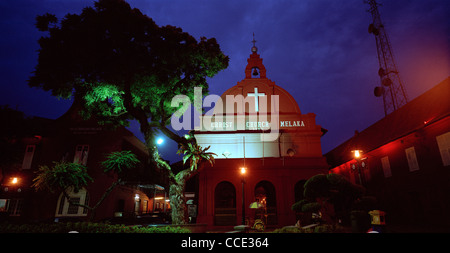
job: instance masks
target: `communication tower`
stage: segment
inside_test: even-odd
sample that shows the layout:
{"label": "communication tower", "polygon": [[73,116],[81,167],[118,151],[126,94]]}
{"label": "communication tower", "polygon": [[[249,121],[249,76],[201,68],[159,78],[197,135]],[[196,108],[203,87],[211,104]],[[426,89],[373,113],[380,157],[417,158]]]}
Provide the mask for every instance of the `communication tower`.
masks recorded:
{"label": "communication tower", "polygon": [[384,26],[381,21],[380,15],[378,9],[379,4],[374,0],[367,0],[364,2],[370,5],[370,9],[368,10],[372,15],[373,21],[368,28],[368,32],[374,34],[376,42],[379,65],[378,74],[382,85],[374,88],[374,95],[377,97],[383,97],[384,108],[385,116],[409,102],[408,101],[407,95],[404,87],[401,81],[398,70],[395,64],[391,46],[386,32]]}

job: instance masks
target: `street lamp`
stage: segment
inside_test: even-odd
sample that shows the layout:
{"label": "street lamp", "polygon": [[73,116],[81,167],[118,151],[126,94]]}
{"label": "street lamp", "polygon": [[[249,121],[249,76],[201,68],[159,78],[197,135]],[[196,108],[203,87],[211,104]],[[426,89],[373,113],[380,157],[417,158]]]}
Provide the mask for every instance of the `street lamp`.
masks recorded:
{"label": "street lamp", "polygon": [[163,138],[159,138],[156,140],[156,144],[159,145],[161,145],[164,141],[164,139]]}
{"label": "street lamp", "polygon": [[18,182],[19,181],[17,177],[13,177],[11,181],[13,185],[14,184],[17,184]]}
{"label": "street lamp", "polygon": [[352,165],[352,169],[355,170],[357,170],[358,174],[358,176],[360,184],[361,185],[363,186],[363,183],[361,174],[361,170],[360,161],[364,159],[362,158],[361,157],[361,156],[363,152],[362,150],[352,150],[354,157],[356,161],[356,165],[354,164]]}
{"label": "street lamp", "polygon": [[246,169],[245,167],[241,167],[240,171],[241,175],[242,189],[242,225],[245,225],[245,186],[244,188],[245,182],[245,177]]}

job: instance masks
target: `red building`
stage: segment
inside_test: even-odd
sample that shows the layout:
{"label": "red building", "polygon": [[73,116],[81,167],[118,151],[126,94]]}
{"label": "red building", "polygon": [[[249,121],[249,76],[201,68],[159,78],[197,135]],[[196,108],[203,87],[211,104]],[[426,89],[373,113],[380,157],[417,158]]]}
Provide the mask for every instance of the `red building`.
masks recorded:
{"label": "red building", "polygon": [[[428,226],[432,228],[441,227],[449,228],[450,222],[450,100],[450,79],[449,77],[431,89],[385,117],[340,145],[326,154],[327,159],[332,168],[330,172],[344,175],[353,182],[364,186],[369,194],[376,197],[382,209],[387,212],[387,222],[419,227]],[[359,150],[360,157],[355,159],[355,150]]]}
{"label": "red building", "polygon": [[[113,129],[100,125],[94,120],[83,120],[78,113],[78,105],[75,101],[71,108],[63,115],[55,120],[36,118],[32,119],[32,128],[27,129],[28,133],[13,142],[19,149],[19,160],[2,167],[0,195],[0,214],[3,219],[27,221],[46,221],[68,219],[84,220],[89,216],[88,210],[71,204],[64,198],[61,192],[36,191],[31,186],[32,180],[36,175],[37,169],[42,165],[52,166],[54,161],[63,161],[81,163],[88,167],[88,173],[94,180],[77,193],[69,193],[73,200],[93,206],[98,201],[105,191],[116,179],[114,175],[104,173],[100,163],[105,160],[105,155],[115,151],[130,150],[137,155],[141,162],[138,166],[137,171],[142,172],[148,160],[148,154],[143,143],[136,138],[132,133],[123,127]],[[128,184],[117,186],[95,212],[95,221],[116,216],[132,216],[153,211],[157,209],[163,210],[167,207],[163,189],[156,184],[160,182],[159,174],[155,170],[152,175],[147,173],[149,177],[154,179],[153,184],[149,184],[146,178],[142,177],[143,173],[138,173],[125,179]]]}
{"label": "red building", "polygon": [[[265,67],[254,45],[245,70],[245,78],[219,96],[206,98],[204,104],[215,99],[214,109],[201,117],[201,124],[194,132],[197,142],[204,147],[210,146],[210,151],[218,155],[214,166],[205,168],[197,175],[198,187],[192,204],[197,205],[197,223],[205,223],[209,225],[232,225],[241,224],[244,215],[252,226],[252,220],[261,214],[267,214],[266,224],[274,226],[292,225],[296,223],[295,212],[291,210],[291,205],[302,198],[304,182],[312,176],[321,173],[327,173],[328,166],[322,154],[320,137],[327,131],[316,124],[314,113],[302,114],[296,101],[288,92],[267,78]],[[256,209],[250,208],[250,204],[255,202],[266,203],[265,208]],[[245,173],[241,174],[241,168],[245,168]]]}

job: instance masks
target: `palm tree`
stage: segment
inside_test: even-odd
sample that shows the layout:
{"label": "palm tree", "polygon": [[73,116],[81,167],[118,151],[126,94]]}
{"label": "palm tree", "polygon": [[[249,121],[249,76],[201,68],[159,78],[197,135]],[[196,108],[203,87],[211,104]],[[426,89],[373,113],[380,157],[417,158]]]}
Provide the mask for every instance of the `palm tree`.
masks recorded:
{"label": "palm tree", "polygon": [[212,167],[213,166],[215,161],[214,157],[215,153],[211,152],[207,152],[205,151],[209,150],[210,146],[203,148],[202,147],[198,145],[196,141],[194,141],[181,146],[181,147],[177,152],[177,154],[183,154],[183,162],[185,165],[188,160],[189,162],[189,166],[191,171],[197,170],[200,163],[206,161],[210,163]]}
{"label": "palm tree", "polygon": [[106,160],[101,163],[104,168],[104,172],[111,172],[118,175],[117,179],[112,184],[104,193],[93,207],[76,202],[73,202],[69,195],[69,189],[77,192],[88,185],[88,182],[93,180],[89,175],[87,171],[87,167],[81,164],[64,162],[54,162],[54,167],[40,166],[37,175],[33,180],[35,182],[31,185],[37,190],[48,190],[52,192],[61,191],[66,199],[70,204],[86,208],[90,211],[90,215],[89,220],[92,221],[96,210],[116,186],[123,183],[123,179],[122,178],[123,172],[132,168],[141,161],[137,160],[137,156],[130,151],[120,151],[118,152],[113,152],[107,155]]}
{"label": "palm tree", "polygon": [[197,144],[195,137],[189,135],[184,137],[189,141],[182,144],[176,154],[183,154],[183,164],[189,164],[189,168],[181,171],[175,175],[172,171],[169,175],[170,186],[169,193],[170,202],[172,207],[172,220],[173,224],[186,224],[188,216],[185,201],[184,193],[186,182],[201,170],[208,161],[213,166],[215,161],[214,157],[216,154],[212,152],[207,152],[211,146],[204,148]]}

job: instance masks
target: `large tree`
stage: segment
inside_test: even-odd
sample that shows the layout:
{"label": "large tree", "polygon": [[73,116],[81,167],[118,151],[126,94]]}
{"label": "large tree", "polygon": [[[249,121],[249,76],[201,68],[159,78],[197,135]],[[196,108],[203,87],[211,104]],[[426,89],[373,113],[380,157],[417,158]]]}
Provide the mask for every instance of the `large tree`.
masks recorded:
{"label": "large tree", "polygon": [[[193,98],[195,87],[201,87],[204,94],[208,91],[207,77],[211,77],[228,66],[228,57],[224,55],[215,39],[207,39],[203,37],[198,41],[180,28],[168,25],[160,27],[150,18],[124,1],[118,0],[99,0],[94,6],[84,8],[81,14],[68,14],[59,22],[53,14],[38,15],[36,26],[41,31],[48,32],[48,36],[43,37],[38,41],[40,45],[38,63],[29,81],[30,87],[38,87],[51,92],[56,96],[67,98],[84,99],[85,108],[82,113],[86,117],[94,116],[102,123],[127,126],[130,120],[138,120],[153,164],[167,171],[169,178],[173,222],[179,224],[187,222],[186,216],[181,214],[185,212],[184,194],[179,195],[184,189],[186,181],[196,173],[201,166],[196,166],[195,170],[187,169],[175,174],[168,163],[161,158],[154,143],[155,132],[160,131],[178,143],[181,150],[189,150],[188,143],[196,145],[195,139],[189,139],[179,135],[168,127],[172,114],[181,108],[171,106],[172,97],[181,94]],[[202,163],[212,156],[204,156],[193,164]]]}

